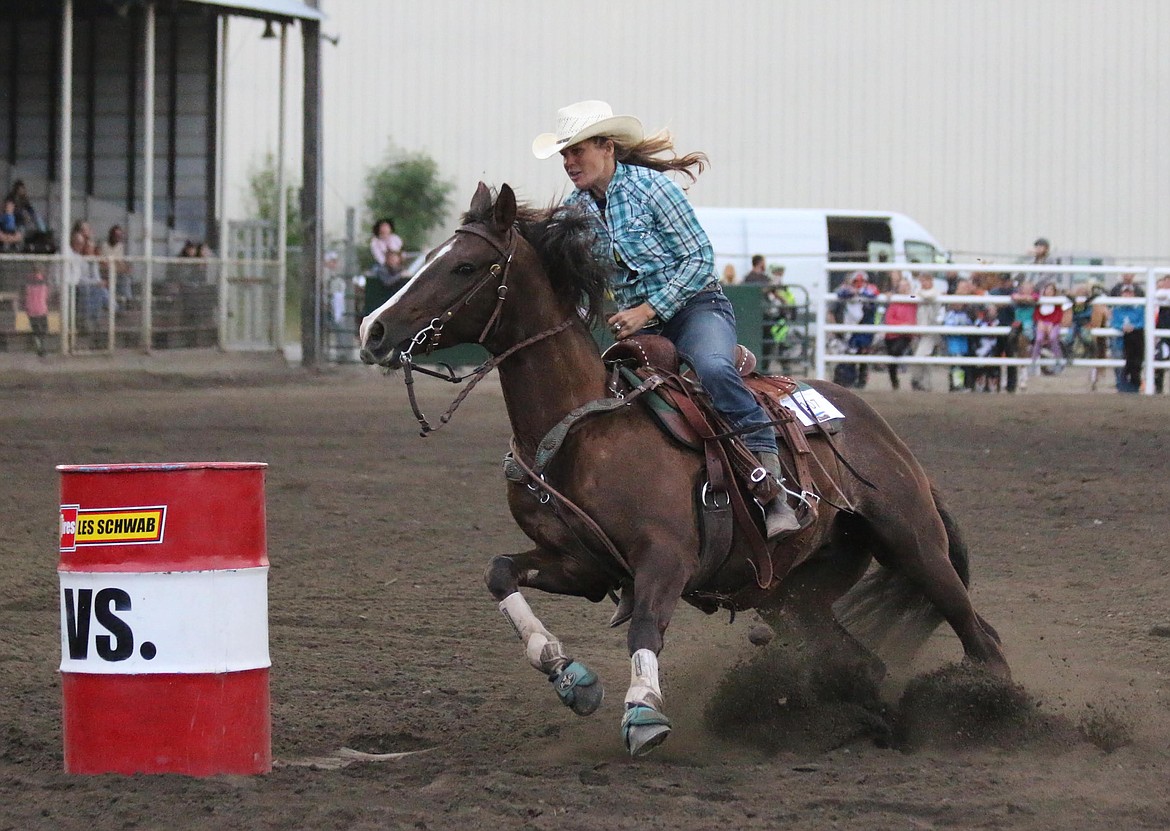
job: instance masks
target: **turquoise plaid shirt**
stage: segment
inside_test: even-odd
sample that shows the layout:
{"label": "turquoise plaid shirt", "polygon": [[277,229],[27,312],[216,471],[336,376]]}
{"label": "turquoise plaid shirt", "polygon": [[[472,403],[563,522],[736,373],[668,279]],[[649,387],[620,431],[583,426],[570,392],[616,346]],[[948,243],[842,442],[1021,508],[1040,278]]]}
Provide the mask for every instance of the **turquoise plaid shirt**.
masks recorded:
{"label": "turquoise plaid shirt", "polygon": [[670,320],[690,298],[715,280],[713,249],[682,189],[664,174],[641,166],[618,163],[607,189],[605,219],[589,191],[576,190],[566,198],[565,204],[582,207],[593,221],[597,232],[600,252],[613,266],[611,285],[618,308],[629,309],[647,301],[661,321]]}

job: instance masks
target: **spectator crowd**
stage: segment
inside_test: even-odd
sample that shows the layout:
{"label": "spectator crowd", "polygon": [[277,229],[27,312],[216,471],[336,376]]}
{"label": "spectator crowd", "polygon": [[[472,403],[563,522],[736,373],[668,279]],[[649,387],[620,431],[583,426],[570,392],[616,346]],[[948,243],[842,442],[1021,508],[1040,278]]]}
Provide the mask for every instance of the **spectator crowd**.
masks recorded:
{"label": "spectator crowd", "polygon": [[[20,310],[27,314],[30,345],[38,354],[45,355],[50,313],[60,307],[59,291],[63,287],[72,296],[75,330],[81,344],[90,336],[94,346],[100,348],[110,314],[134,313],[138,308],[141,292],[137,291],[132,267],[127,255],[127,232],[121,224],[113,224],[101,239],[97,238],[89,221],[81,218],[72,224],[62,246],[58,245],[57,236],[36,208],[23,181],[17,179],[5,195],[0,213],[0,254],[33,255],[62,254],[61,281],[46,278],[49,271],[42,261],[16,259],[4,266],[5,286],[12,289]],[[163,298],[176,292],[181,284],[207,284],[209,271],[204,263],[176,263],[158,271],[156,295]],[[180,259],[205,259],[214,256],[207,244],[188,239],[177,253]],[[15,324],[10,320],[6,326],[0,326],[0,344],[6,345]]]}
{"label": "spectator crowd", "polygon": [[[1145,344],[1144,290],[1133,273],[1124,273],[1108,289],[1102,281],[1076,280],[1070,273],[997,270],[972,273],[940,273],[895,269],[837,272],[832,279],[837,284],[829,308],[830,321],[842,326],[937,327],[945,331],[928,333],[847,331],[830,337],[825,348],[833,355],[833,380],[844,387],[866,388],[874,362],[850,362],[846,356],[886,354],[893,358],[944,356],[965,359],[946,368],[947,389],[952,392],[1014,392],[1026,390],[1030,378],[1061,373],[1076,359],[1115,359],[1125,363],[1116,369],[1088,367],[1089,388],[1096,392],[1103,377],[1111,372],[1115,389],[1126,394],[1142,391]],[[751,258],[751,269],[739,279],[729,264],[722,282],[759,286],[763,292],[763,362],[783,346],[795,304],[791,289],[783,284],[783,266],[767,267],[765,256],[757,254]],[[932,390],[931,364],[898,362],[884,365],[892,389],[902,389],[905,374],[913,391]],[[1072,273],[1076,267],[1052,256],[1047,238],[1038,238],[1019,264],[1039,266],[1066,265]],[[1157,284],[1156,330],[1170,329],[1170,275],[1161,276]],[[1157,337],[1154,360],[1170,361],[1170,337]],[[1163,393],[1165,369],[1154,369],[1154,392]],[[977,359],[1017,358],[1014,365],[978,364]],[[1116,335],[1093,334],[1100,329],[1115,329]],[[966,327],[952,334],[944,327]],[[970,329],[997,328],[982,334]]]}
{"label": "spectator crowd", "polygon": [[[1114,372],[1114,385],[1120,393],[1140,392],[1145,348],[1145,304],[1100,302],[1107,297],[1138,301],[1145,293],[1127,273],[1109,291],[1100,282],[1081,282],[1063,291],[1054,279],[1033,280],[1035,274],[977,273],[967,276],[948,274],[945,281],[926,272],[893,276],[893,290],[883,294],[865,271],[846,274],[830,309],[835,323],[846,325],[884,324],[889,326],[992,327],[1008,328],[1008,334],[963,332],[918,334],[891,332],[879,338],[868,332],[846,333],[829,346],[831,352],[862,355],[877,354],[924,357],[938,354],[959,358],[1025,358],[1031,362],[1023,366],[982,365],[968,360],[949,366],[946,385],[950,392],[1013,392],[1026,390],[1029,379],[1041,374],[1059,374],[1077,358],[1119,358],[1125,364]],[[930,374],[926,365],[901,366],[894,362],[887,366],[892,389],[899,389],[902,370],[909,369],[912,390],[930,390]],[[835,364],[834,381],[844,386],[865,388],[870,364],[840,361]],[[1170,329],[1170,275],[1164,275],[1157,284],[1158,310],[1155,329]],[[1155,344],[1156,360],[1170,360],[1170,338],[1160,337]],[[936,283],[942,283],[943,294],[969,298],[970,302],[940,302]],[[1096,390],[1103,372],[1099,367],[1089,368],[1089,388]],[[1165,370],[1155,370],[1155,392],[1163,393]],[[1092,330],[1117,329],[1117,336],[1094,334]]]}

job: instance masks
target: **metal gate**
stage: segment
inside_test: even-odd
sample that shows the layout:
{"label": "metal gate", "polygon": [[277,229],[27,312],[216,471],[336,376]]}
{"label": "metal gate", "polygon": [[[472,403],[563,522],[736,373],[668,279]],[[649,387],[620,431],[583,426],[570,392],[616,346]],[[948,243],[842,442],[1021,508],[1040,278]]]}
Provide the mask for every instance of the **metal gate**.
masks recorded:
{"label": "metal gate", "polygon": [[280,272],[277,247],[277,229],[274,222],[260,220],[229,221],[227,250],[224,265],[225,272],[220,281],[222,289],[220,298],[223,327],[223,348],[231,350],[265,350],[279,348],[282,339],[283,311],[280,307],[283,276]]}

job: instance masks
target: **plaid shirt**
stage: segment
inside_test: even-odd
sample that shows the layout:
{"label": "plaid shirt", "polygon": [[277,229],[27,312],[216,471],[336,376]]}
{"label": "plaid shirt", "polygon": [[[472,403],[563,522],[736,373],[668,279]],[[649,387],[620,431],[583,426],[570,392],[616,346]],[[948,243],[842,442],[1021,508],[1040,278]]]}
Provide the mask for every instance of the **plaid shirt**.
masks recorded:
{"label": "plaid shirt", "polygon": [[633,308],[647,301],[662,322],[668,320],[692,297],[715,280],[713,248],[680,187],[659,171],[619,162],[607,189],[605,218],[589,191],[576,190],[566,198],[565,204],[579,206],[591,217],[598,233],[599,254],[613,264],[612,289],[619,309]]}

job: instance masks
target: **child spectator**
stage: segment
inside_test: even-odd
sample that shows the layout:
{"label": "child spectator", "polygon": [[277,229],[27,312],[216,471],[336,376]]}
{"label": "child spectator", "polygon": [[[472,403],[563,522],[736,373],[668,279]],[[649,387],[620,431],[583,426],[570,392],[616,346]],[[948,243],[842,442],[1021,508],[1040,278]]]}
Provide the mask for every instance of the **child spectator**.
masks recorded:
{"label": "child spectator", "polygon": [[130,264],[126,261],[125,232],[121,225],[114,224],[109,230],[106,238],[100,245],[98,251],[99,256],[103,258],[100,266],[108,280],[111,264],[116,285],[115,295],[121,308],[127,306],[133,298],[133,290]]}
{"label": "child spectator", "polygon": [[[1105,295],[1104,287],[1096,283],[1091,290],[1093,298],[1090,302],[1090,319],[1089,326],[1090,330],[1110,327],[1111,307],[1098,300]],[[1097,335],[1092,337],[1093,348],[1092,357],[1096,359],[1106,359],[1109,355],[1109,337]],[[1090,368],[1089,378],[1091,391],[1096,391],[1100,373],[1100,367],[1095,366]]]}
{"label": "child spectator", "polygon": [[[996,311],[996,325],[1011,328],[1011,333],[997,336],[995,348],[992,353],[993,357],[1020,358],[1019,345],[1023,326],[1016,322],[1015,309],[1012,304],[1005,303],[994,307]],[[987,292],[991,296],[1012,297],[1015,292],[1011,274],[1002,273],[997,276],[997,284]],[[1013,365],[1005,367],[1003,388],[1009,393],[1015,393],[1018,385],[1018,367]],[[997,389],[999,384],[997,378]]]}
{"label": "child spectator", "polygon": [[[974,390],[982,392],[998,392],[1000,387],[1000,379],[999,368],[995,366],[978,366],[973,369],[974,381]],[[993,335],[978,335],[972,337],[969,345],[973,355],[986,358],[993,356],[996,350],[998,338]],[[989,327],[996,325],[998,311],[996,306],[978,307],[977,319],[974,324],[979,327]]]}
{"label": "child spectator", "polygon": [[[943,325],[948,326],[969,326],[974,324],[971,306],[948,305],[944,314]],[[968,373],[964,365],[955,365],[950,368],[948,390],[951,392],[962,391],[973,388],[974,375]],[[951,357],[967,357],[970,353],[970,337],[966,334],[948,335],[944,337],[947,355]],[[972,287],[969,281],[961,280],[956,283],[955,294],[962,295],[972,293]]]}
{"label": "child spectator", "polygon": [[387,217],[376,220],[372,227],[372,235],[369,245],[374,264],[365,281],[362,297],[363,308],[361,317],[368,314],[382,305],[405,284],[406,278],[401,275],[404,263],[403,258],[404,241],[395,233],[393,220]]}
{"label": "child spectator", "polygon": [[[1016,348],[1018,356],[1022,357],[1029,354],[1035,331],[1034,313],[1035,303],[1034,285],[1025,279],[1019,283],[1015,292],[1011,295],[1013,301],[1014,323],[1018,325],[1018,330],[1016,334]],[[1019,374],[1018,389],[1024,391],[1027,385],[1028,371]]]}
{"label": "child spectator", "polygon": [[[875,322],[876,310],[876,299],[879,294],[877,287],[870,283],[865,272],[856,270],[851,276],[849,281],[841,286],[838,292],[837,316],[840,323],[852,325],[871,325]],[[835,381],[845,386],[852,386],[862,389],[866,387],[868,376],[868,364],[863,363],[854,365],[839,364],[840,373],[839,378],[835,373]],[[850,354],[867,354],[872,346],[874,335],[868,332],[852,332],[848,339],[848,350]],[[851,365],[853,376],[850,380],[850,369]]]}
{"label": "child spectator", "polygon": [[[884,319],[885,325],[894,326],[917,325],[918,304],[905,301],[897,301],[887,304]],[[886,333],[885,338],[886,353],[894,357],[901,357],[909,352],[912,344],[913,336],[909,333]],[[908,296],[913,294],[912,285],[908,277],[900,276],[895,284],[894,295]],[[899,365],[891,362],[887,367],[892,388],[896,390],[900,388],[899,377]]]}
{"label": "child spectator", "polygon": [[396,234],[393,222],[390,218],[383,218],[376,221],[373,227],[373,235],[370,242],[370,249],[376,263],[375,270],[375,275],[388,285],[395,280],[402,266],[403,240]]}
{"label": "child spectator", "polygon": [[1134,296],[1140,298],[1144,297],[1144,289],[1136,281],[1136,273],[1129,272],[1121,275],[1119,282],[1113,285],[1109,292],[1109,296],[1116,297],[1123,296],[1123,293],[1126,288],[1130,288],[1134,291]]}
{"label": "child spectator", "polygon": [[91,224],[86,219],[78,219],[74,223],[71,233],[71,240],[73,234],[81,234],[84,238],[86,251],[91,254],[96,253],[96,242]]}
{"label": "child spectator", "polygon": [[1082,348],[1082,353],[1086,355],[1090,353],[1091,347],[1091,340],[1087,332],[1091,317],[1091,302],[1094,297],[1092,289],[1088,284],[1083,283],[1072,287],[1072,301],[1069,318],[1070,328],[1069,336],[1065,339],[1067,363],[1071,364],[1074,356],[1074,351],[1078,346]]}
{"label": "child spectator", "polygon": [[3,204],[3,211],[0,215],[0,253],[18,253],[23,243],[23,234],[17,222],[15,201],[11,198],[6,198]]}
{"label": "child spectator", "polygon": [[44,356],[46,351],[45,344],[48,328],[48,308],[49,288],[43,271],[38,267],[28,276],[23,295],[23,307],[29,319],[32,336],[33,344],[38,356]]}
{"label": "child spectator", "polygon": [[[918,299],[916,324],[920,326],[935,326],[940,323],[941,309],[939,301],[941,281],[936,281],[932,272],[923,272],[918,275],[918,286],[915,293]],[[930,364],[915,364],[911,370],[911,387],[917,391],[927,391],[931,388],[930,381]],[[932,333],[920,334],[914,349],[914,357],[929,357],[933,355],[939,343],[939,335]]]}
{"label": "child spectator", "polygon": [[1045,282],[1036,296],[1036,304],[1033,311],[1033,317],[1035,333],[1031,355],[1034,370],[1037,366],[1045,345],[1057,362],[1053,371],[1058,372],[1062,369],[1063,352],[1060,334],[1065,313],[1064,298],[1060,298],[1055,283]]}
{"label": "child spectator", "polygon": [[[1141,304],[1113,306],[1112,315],[1112,327],[1122,331],[1121,341],[1124,364],[1117,386],[1119,392],[1136,393],[1140,390],[1144,343],[1144,308]],[[1124,285],[1120,297],[1131,300],[1136,294],[1134,286]]]}

